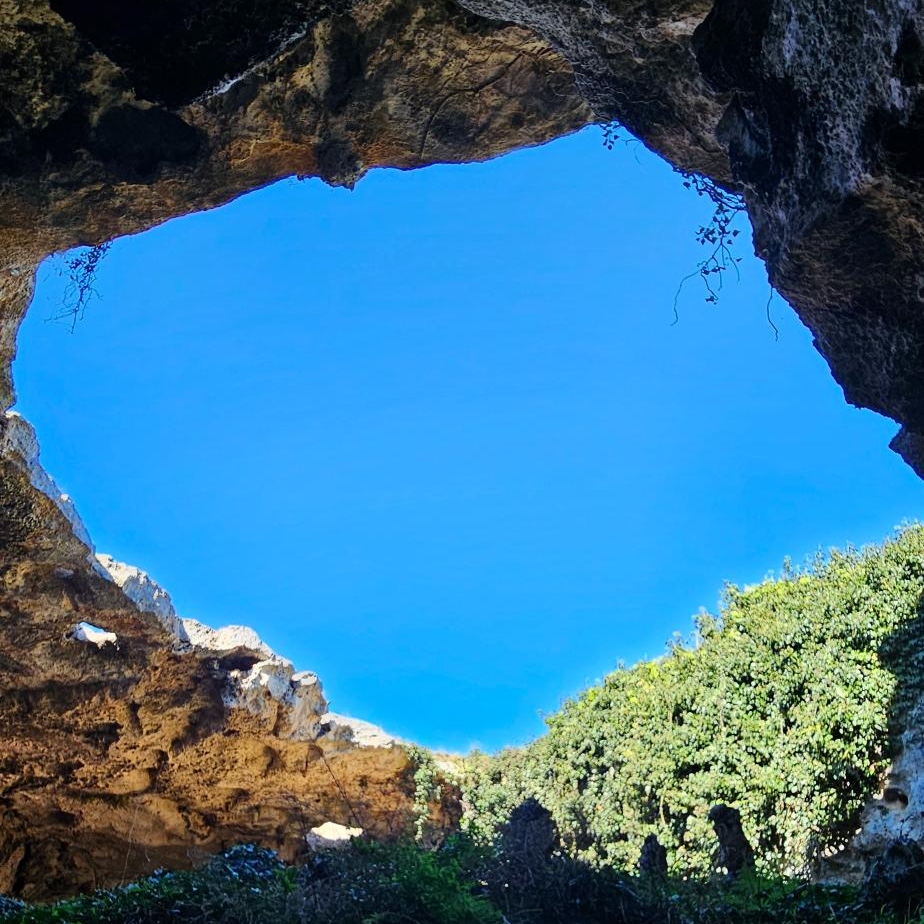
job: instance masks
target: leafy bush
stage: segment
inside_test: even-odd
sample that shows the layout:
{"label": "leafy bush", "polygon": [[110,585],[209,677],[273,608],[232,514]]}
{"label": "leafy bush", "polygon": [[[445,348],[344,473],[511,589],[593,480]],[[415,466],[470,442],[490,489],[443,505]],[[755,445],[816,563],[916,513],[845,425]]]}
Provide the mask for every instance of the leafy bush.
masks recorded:
{"label": "leafy bush", "polygon": [[0,921],[11,924],[156,924],[166,921],[200,924],[240,920],[234,917],[237,909],[246,907],[255,922],[265,913],[265,920],[286,920],[271,917],[291,892],[294,871],[286,867],[273,852],[243,844],[215,858],[202,870],[195,872],[156,872],[151,876],[123,888],[98,891],[88,896],[47,905],[32,906],[0,916]]}
{"label": "leafy bush", "polygon": [[874,792],[894,750],[896,730],[924,687],[924,639],[919,609],[924,585],[924,529],[915,525],[880,548],[819,556],[811,567],[799,571],[787,564],[781,577],[744,589],[727,586],[720,615],[699,617],[692,642],[673,642],[666,657],[610,673],[602,685],[590,688],[548,720],[549,733],[523,750],[469,758],[463,782],[468,830],[484,841],[515,804],[532,795],[550,809],[572,853],[596,864],[633,869],[646,835],[654,833],[668,848],[672,871],[682,874],[712,871],[715,837],[706,812],[719,801],[738,807],[764,873],[801,871],[821,849],[841,847],[855,831],[861,806]]}

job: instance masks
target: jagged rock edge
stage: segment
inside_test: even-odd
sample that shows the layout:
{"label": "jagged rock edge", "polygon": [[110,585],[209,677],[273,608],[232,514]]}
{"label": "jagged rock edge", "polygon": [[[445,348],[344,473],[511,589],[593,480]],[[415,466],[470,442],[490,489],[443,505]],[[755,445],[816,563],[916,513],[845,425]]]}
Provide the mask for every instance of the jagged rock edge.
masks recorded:
{"label": "jagged rock edge", "polygon": [[120,562],[108,554],[98,553],[71,497],[61,491],[54,479],[41,465],[39,444],[33,427],[16,411],[5,413],[6,425],[0,432],[0,456],[11,460],[27,472],[31,485],[55,503],[68,522],[74,537],[87,548],[87,562],[97,574],[116,585],[140,612],[154,615],[172,639],[175,652],[202,659],[252,658],[256,662],[246,669],[229,669],[224,701],[229,708],[244,709],[258,716],[266,716],[265,695],[286,708],[289,718],[281,736],[297,740],[315,740],[324,736],[361,747],[392,747],[400,740],[372,723],[329,712],[319,678],[312,671],[296,671],[292,662],[272,650],[250,626],[230,625],[215,629],[196,620],[177,616],[170,594],[140,568]]}

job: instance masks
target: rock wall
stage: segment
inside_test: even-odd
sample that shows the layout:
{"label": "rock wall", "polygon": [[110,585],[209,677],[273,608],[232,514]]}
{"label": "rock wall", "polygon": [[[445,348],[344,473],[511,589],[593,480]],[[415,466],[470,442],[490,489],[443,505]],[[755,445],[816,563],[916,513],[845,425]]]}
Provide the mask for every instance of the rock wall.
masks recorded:
{"label": "rock wall", "polygon": [[[524,28],[486,22],[446,2],[412,3],[390,0],[357,4],[253,2],[200,2],[103,9],[65,0],[0,0],[0,717],[5,731],[0,766],[0,892],[44,899],[134,878],[159,866],[186,866],[239,840],[255,841],[294,857],[314,829],[332,825],[393,837],[406,831],[414,811],[413,765],[402,744],[370,724],[329,713],[317,676],[295,669],[240,626],[217,631],[177,616],[167,595],[142,573],[95,553],[75,510],[38,464],[38,445],[27,422],[7,411],[14,400],[10,372],[17,328],[30,300],[36,263],[48,252],[141,230],[172,216],[214,206],[285,175],[317,176],[349,186],[371,167],[482,159],[574,130],[593,118],[564,61]],[[438,830],[458,817],[451,785],[442,803],[431,805],[431,822]]]}
{"label": "rock wall", "polygon": [[[414,820],[414,765],[399,741],[377,728],[329,713],[319,679],[275,654],[248,628],[214,629],[176,615],[168,595],[141,571],[94,554],[74,507],[39,466],[34,435],[23,418],[8,413],[0,421],[0,706],[4,732],[0,769],[0,892],[32,898],[48,898],[129,880],[161,866],[183,868],[241,840],[256,841],[293,859],[305,848],[312,829],[325,824],[350,825],[384,838],[405,833]],[[432,823],[446,828],[457,818],[450,789],[444,803],[432,805]]]}
{"label": "rock wall", "polygon": [[296,850],[304,825],[330,821],[388,832],[407,806],[407,757],[398,745],[352,747],[339,719],[326,719],[320,686],[245,635],[217,636],[175,617],[165,596],[137,573],[95,556],[70,509],[38,470],[28,425],[6,412],[14,401],[9,372],[16,332],[31,296],[34,267],[49,252],[139,231],[173,216],[214,206],[283,176],[314,176],[351,186],[373,166],[413,167],[486,158],[565,134],[593,120],[618,120],[681,169],[701,172],[744,197],[771,280],[807,323],[848,400],[891,416],[903,426],[893,446],[924,475],[924,94],[924,0],[526,0],[192,0],[125,5],[58,0],[0,0],[0,415],[0,715],[7,731],[0,768],[0,889],[36,897],[117,881],[159,864],[178,865],[240,838]]}
{"label": "rock wall", "polygon": [[918,473],[924,475],[924,62],[924,4],[919,0],[875,0],[869,3],[829,0],[656,0],[652,3],[590,1],[576,6],[555,0],[460,0],[470,10],[536,30],[573,64],[581,92],[601,117],[618,119],[676,165],[705,173],[743,193],[754,229],[757,254],[765,260],[770,280],[808,326],[849,402],[892,417],[903,426],[892,445]]}

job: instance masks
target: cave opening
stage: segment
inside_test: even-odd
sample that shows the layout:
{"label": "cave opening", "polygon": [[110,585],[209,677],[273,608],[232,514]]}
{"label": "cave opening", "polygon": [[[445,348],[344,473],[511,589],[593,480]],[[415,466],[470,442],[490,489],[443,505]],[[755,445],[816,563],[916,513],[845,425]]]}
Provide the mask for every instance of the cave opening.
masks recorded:
{"label": "cave opening", "polygon": [[181,614],[214,624],[249,623],[275,650],[319,674],[337,711],[355,714],[414,740],[455,750],[522,741],[543,729],[538,715],[624,660],[656,655],[699,606],[713,608],[723,580],[756,581],[788,555],[808,555],[819,546],[880,539],[921,500],[920,482],[893,454],[863,451],[892,432],[891,422],[848,408],[804,329],[778,298],[767,313],[766,277],[741,234],[741,283],[726,275],[718,306],[706,305],[696,279],[677,289],[702,256],[694,237],[710,210],[663,162],[632,141],[608,152],[594,129],[482,165],[374,172],[351,193],[290,179],[228,205],[116,242],[99,269],[96,298],[74,334],[46,321],[59,305],[66,282],[49,261],[22,333],[15,373],[21,411],[37,426],[45,465],[77,503],[99,550],[145,569],[171,593]]}

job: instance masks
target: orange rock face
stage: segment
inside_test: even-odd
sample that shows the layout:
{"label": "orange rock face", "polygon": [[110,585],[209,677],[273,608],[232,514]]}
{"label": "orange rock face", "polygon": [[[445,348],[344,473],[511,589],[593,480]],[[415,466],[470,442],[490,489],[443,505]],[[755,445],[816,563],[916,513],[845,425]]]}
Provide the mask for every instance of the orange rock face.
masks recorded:
{"label": "orange rock face", "polygon": [[[201,627],[178,620],[161,597],[154,613],[134,604],[111,577],[94,562],[57,496],[29,455],[31,430],[12,414],[0,422],[0,537],[3,549],[0,586],[0,715],[4,724],[0,768],[0,891],[35,898],[54,897],[137,877],[160,866],[183,867],[241,840],[259,842],[292,859],[304,850],[309,829],[329,821],[360,827],[379,838],[404,835],[414,823],[414,764],[401,743],[329,714],[317,677],[297,673],[249,632],[236,629],[202,635]],[[445,829],[458,818],[450,787],[443,801],[431,804],[432,826]]]}

